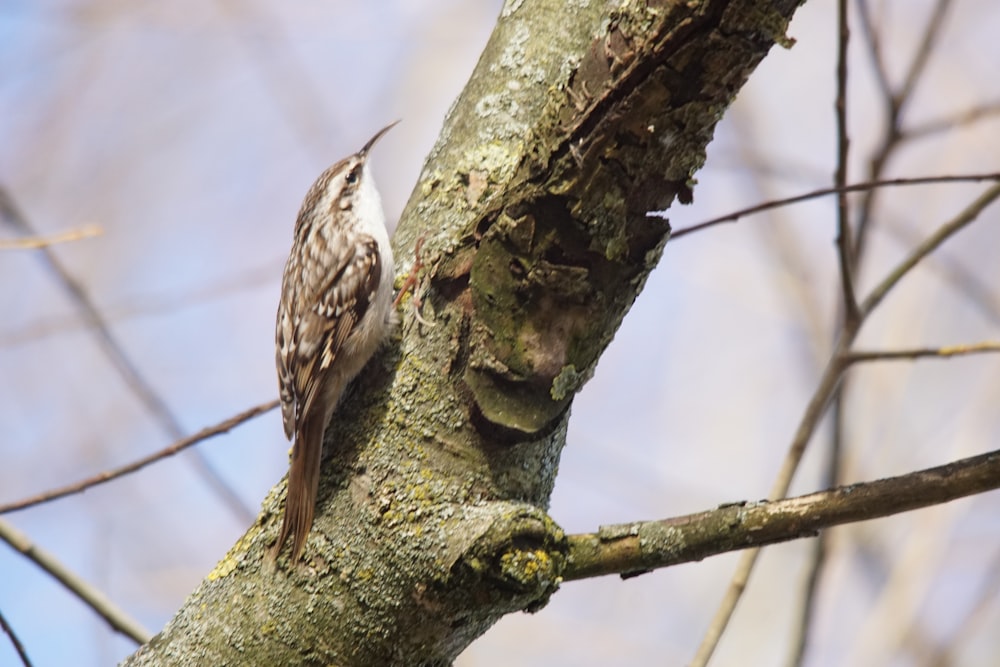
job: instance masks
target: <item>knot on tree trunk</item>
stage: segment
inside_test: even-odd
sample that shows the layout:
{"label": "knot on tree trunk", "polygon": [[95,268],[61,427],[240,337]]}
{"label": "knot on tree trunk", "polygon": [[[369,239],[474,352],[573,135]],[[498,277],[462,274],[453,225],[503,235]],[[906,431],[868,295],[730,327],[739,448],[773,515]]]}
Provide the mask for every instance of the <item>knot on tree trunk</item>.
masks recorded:
{"label": "knot on tree trunk", "polygon": [[494,603],[502,603],[510,611],[522,610],[532,612],[542,609],[560,585],[567,560],[568,546],[565,533],[546,513],[530,505],[505,502],[488,504],[488,510],[493,518],[487,528],[469,547],[452,568],[453,576],[468,578],[470,585],[491,595]]}

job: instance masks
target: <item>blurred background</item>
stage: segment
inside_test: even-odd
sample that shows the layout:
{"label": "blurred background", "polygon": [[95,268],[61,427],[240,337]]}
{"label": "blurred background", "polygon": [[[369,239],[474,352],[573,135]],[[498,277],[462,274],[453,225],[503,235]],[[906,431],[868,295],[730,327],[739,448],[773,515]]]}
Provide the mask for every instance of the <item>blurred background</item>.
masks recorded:
{"label": "blurred background", "polygon": [[[0,5],[0,240],[99,225],[104,235],[39,250],[0,250],[0,505],[81,479],[156,451],[177,439],[276,397],[272,323],[296,210],[314,177],[391,120],[404,119],[379,145],[372,159],[390,221],[397,219],[451,103],[472,70],[501,6],[496,0],[397,0],[378,3],[8,1]],[[766,495],[831,347],[838,303],[834,199],[830,197],[673,241],[575,407],[550,513],[569,532],[593,531],[602,524],[666,517]],[[276,412],[137,473],[72,497],[2,516],[156,632],[244,530],[271,486],[285,474],[288,448]],[[993,493],[906,515],[833,530],[804,665],[997,665],[1000,639],[1000,495]],[[878,173],[886,178],[1000,171],[999,6],[990,0],[851,2],[868,10],[888,81],[898,91],[919,51],[927,54],[900,116],[907,135],[886,139],[885,100],[860,21],[852,21],[849,96],[852,182],[869,178],[872,158],[886,152]],[[803,6],[791,27],[794,49],[773,48],[720,125],[690,206],[667,211],[675,229],[756,203],[831,184],[835,160],[836,3],[814,1]],[[624,580],[612,577],[567,584],[541,612],[508,616],[462,655],[459,666],[530,665],[684,664],[692,655],[732,575],[736,553]],[[857,482],[902,473],[997,448],[1000,437],[1000,358],[970,358],[870,364],[853,369],[844,410],[844,479]],[[861,332],[860,347],[878,349],[950,345],[1000,338],[1000,207],[994,206],[904,281]],[[6,545],[0,547],[0,609],[37,665],[112,665],[135,648],[37,567]],[[767,548],[713,665],[785,665],[794,642],[813,546],[808,540]],[[872,228],[858,286],[862,296],[919,241],[971,202],[984,184],[885,189],[871,203]],[[813,440],[792,492],[822,489],[829,428]],[[0,665],[19,664],[10,643],[0,636]]]}

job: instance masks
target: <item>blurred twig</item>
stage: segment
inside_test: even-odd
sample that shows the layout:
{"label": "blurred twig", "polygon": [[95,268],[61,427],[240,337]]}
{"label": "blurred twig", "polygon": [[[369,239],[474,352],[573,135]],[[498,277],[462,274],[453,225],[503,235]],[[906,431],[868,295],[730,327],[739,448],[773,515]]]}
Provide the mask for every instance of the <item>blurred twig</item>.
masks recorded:
{"label": "blurred twig", "polygon": [[[774,273],[777,288],[790,297],[790,316],[801,323],[810,345],[809,355],[805,365],[807,377],[811,380],[814,376],[817,366],[823,362],[829,344],[826,340],[826,329],[820,300],[816,292],[816,283],[809,278],[813,267],[809,264],[802,239],[797,233],[799,228],[786,210],[778,208],[769,217],[769,224],[755,226],[755,230],[762,237],[764,249],[773,256],[775,266],[781,267],[782,271]],[[755,119],[747,114],[740,105],[730,111],[729,121],[734,125],[734,140],[747,182],[752,186],[748,198],[764,201],[774,199],[772,183],[777,175],[767,167],[762,153]],[[714,164],[712,169],[718,169],[718,164]]]}
{"label": "blurred twig", "polygon": [[937,348],[923,348],[882,351],[853,351],[845,355],[845,361],[852,364],[858,362],[904,360],[914,360],[922,358],[937,358],[941,359],[983,353],[1000,352],[1000,342],[985,341],[977,343]]}
{"label": "blurred twig", "polygon": [[[997,290],[999,286],[978,276],[973,265],[966,261],[958,260],[945,254],[938,254],[928,257],[924,264],[926,270],[938,274],[942,281],[956,291],[978,311],[985,320],[995,325],[1000,325],[1000,294]],[[916,245],[918,238],[916,232],[900,224],[893,224],[893,219],[886,219],[881,222],[882,229],[901,243],[907,245]]]}
{"label": "blurred twig", "polygon": [[[217,301],[238,293],[257,289],[266,285],[275,285],[280,278],[285,257],[230,275],[212,284],[201,285],[189,290],[176,290],[170,293],[146,293],[137,295],[121,303],[108,303],[101,309],[105,322],[118,322],[148,315],[165,315],[179,310]],[[68,316],[51,316],[39,319],[5,333],[0,333],[0,348],[36,342],[46,337],[80,329],[90,328],[91,323],[72,315]]]}
{"label": "blurred twig", "polygon": [[864,40],[868,47],[868,51],[881,92],[886,99],[892,96],[892,87],[882,53],[878,27],[874,23],[868,0],[857,0],[858,14]]}
{"label": "blurred twig", "polygon": [[[126,384],[166,433],[175,441],[186,436],[179,420],[145,377],[117,339],[102,314],[84,288],[70,273],[50,248],[43,246],[36,251],[59,284],[77,306],[82,316],[90,325],[107,357]],[[245,505],[238,495],[196,449],[192,460],[196,463],[196,469],[209,486],[238,519],[242,524],[249,524],[256,514]],[[5,188],[0,187],[0,214],[24,235],[33,236],[38,235]]]}
{"label": "blurred twig", "polygon": [[932,11],[931,15],[925,23],[924,33],[911,61],[901,87],[892,97],[895,104],[897,116],[902,112],[906,104],[912,99],[912,95],[922,76],[944,25],[947,12],[953,0],[937,0]]}
{"label": "blurred twig", "polygon": [[0,239],[0,250],[23,249],[36,249],[62,243],[70,242],[93,237],[103,234],[102,228],[96,225],[86,225],[82,227],[55,234],[44,236],[25,237],[14,239]]}
{"label": "blurred twig", "polygon": [[[876,67],[881,88],[880,92],[885,104],[885,126],[882,139],[878,144],[879,148],[870,160],[868,178],[874,180],[881,179],[892,156],[901,145],[904,132],[902,126],[902,113],[910,100],[921,75],[924,71],[937,36],[943,25],[943,18],[951,0],[938,0],[927,23],[921,40],[907,70],[902,86],[897,91],[889,80],[879,49],[877,34],[872,26],[868,5],[865,0],[859,0],[859,7],[863,34]],[[866,244],[871,227],[871,221],[878,190],[871,190],[862,199],[859,211],[855,239],[855,267],[859,267],[863,261]]]}
{"label": "blurred twig", "polygon": [[226,432],[248,420],[272,410],[279,406],[279,400],[273,401],[256,406],[213,426],[205,428],[193,435],[182,439],[159,451],[118,468],[106,471],[84,480],[25,499],[0,506],[0,514],[19,510],[77,493],[136,471],[154,462],[173,455],[204,440]]}
{"label": "blurred twig", "polygon": [[913,268],[925,257],[936,249],[954,234],[973,222],[984,209],[1000,197],[1000,184],[995,184],[989,188],[953,219],[940,227],[937,231],[920,244],[894,269],[872,291],[860,305],[863,317],[867,317],[878,305],[890,290]]}
{"label": "blurred twig", "polygon": [[[847,0],[840,0],[838,7],[838,52],[836,114],[837,126],[837,165],[834,188],[760,205],[676,231],[672,236],[673,240],[695,231],[774,207],[834,193],[838,194],[837,211],[838,229],[837,244],[840,269],[843,316],[835,352],[806,411],[769,498],[784,496],[807,443],[831,398],[834,404],[833,435],[825,480],[831,485],[838,482],[843,439],[844,373],[853,362],[878,358],[914,358],[918,356],[944,356],[941,351],[893,351],[890,356],[864,352],[853,358],[849,352],[861,324],[891,288],[922,259],[951,235],[973,220],[1000,192],[995,185],[982,195],[957,218],[942,227],[917,248],[873,290],[861,305],[856,301],[854,280],[863,255],[877,192],[882,186],[903,184],[881,179],[889,159],[902,140],[901,117],[933,50],[949,1],[938,0],[901,86],[895,91],[889,80],[867,4],[864,0],[859,0],[861,21],[886,103],[886,129],[882,147],[871,160],[868,186],[846,185],[849,144],[847,133],[847,47],[848,41]],[[727,593],[715,615],[693,661],[692,666],[706,665],[743,592],[759,551],[751,549],[742,556]],[[804,609],[790,664],[801,665],[807,642],[812,609],[826,553],[825,539],[816,544],[804,598]],[[856,239],[852,240],[852,230],[846,194],[853,191],[866,191],[858,218]]]}
{"label": "blurred twig", "polygon": [[113,629],[129,637],[139,644],[146,643],[151,638],[151,634],[123,610],[118,607],[99,590],[86,582],[66,567],[54,556],[30,541],[29,537],[0,518],[0,538],[56,579],[107,622]]}
{"label": "blurred twig", "polygon": [[1000,102],[992,102],[987,104],[975,106],[949,116],[925,122],[903,130],[902,135],[903,139],[911,140],[923,138],[927,136],[951,130],[955,128],[974,123],[980,120],[994,116],[1000,115]]}
{"label": "blurred twig", "polygon": [[31,663],[23,646],[16,634],[10,626],[1,612],[0,613],[0,628],[10,639],[12,644],[20,659],[22,664],[26,667],[31,667]]}

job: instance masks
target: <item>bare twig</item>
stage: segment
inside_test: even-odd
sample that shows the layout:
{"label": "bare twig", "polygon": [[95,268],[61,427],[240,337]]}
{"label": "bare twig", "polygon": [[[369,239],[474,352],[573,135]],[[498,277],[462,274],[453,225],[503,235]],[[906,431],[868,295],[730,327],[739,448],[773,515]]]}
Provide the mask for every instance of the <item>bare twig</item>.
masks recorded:
{"label": "bare twig", "polygon": [[[803,611],[799,616],[798,631],[793,645],[789,664],[794,667],[802,664],[808,642],[808,636],[815,600],[826,559],[829,536],[824,532],[817,541],[809,567],[803,601]],[[902,350],[881,352],[855,351],[845,353],[842,357],[845,366],[862,361],[913,359],[925,357],[937,357],[942,358],[967,354],[1000,351],[1000,347],[990,341],[971,345],[932,349]],[[826,478],[826,483],[831,487],[839,483],[844,436],[845,398],[848,378],[844,377],[833,399],[831,424],[832,432]],[[940,235],[938,244],[959,228],[948,231],[951,227],[951,223],[945,225],[925,243],[930,243]],[[919,247],[911,257],[914,261],[908,264],[909,268],[914,267],[921,257]],[[871,310],[863,310],[862,320],[869,314]]]}
{"label": "bare twig", "polygon": [[[928,257],[923,265],[928,272],[937,274],[946,285],[959,292],[979,313],[987,321],[995,325],[1000,325],[1000,292],[997,292],[997,285],[977,275],[976,267],[968,262],[941,253]],[[901,243],[907,245],[915,245],[920,240],[916,232],[901,225],[891,224],[893,220],[887,220],[883,227],[892,236]]]}
{"label": "bare twig", "polygon": [[881,351],[853,351],[844,356],[844,361],[850,364],[859,362],[905,360],[914,360],[924,358],[934,358],[943,359],[951,357],[985,353],[1000,352],[1000,342],[988,341],[983,342],[937,348],[923,348]]}
{"label": "bare twig", "polygon": [[278,399],[256,406],[213,426],[205,428],[193,435],[182,439],[159,451],[115,469],[107,471],[81,481],[25,499],[0,506],[0,514],[19,510],[77,493],[136,471],[154,462],[175,454],[202,441],[223,433],[255,417],[275,409],[279,404]]}
{"label": "bare twig", "polygon": [[[36,251],[60,286],[77,306],[81,315],[89,324],[106,356],[125,383],[166,433],[174,440],[185,437],[185,432],[176,416],[142,373],[112,332],[111,327],[79,281],[74,278],[50,248],[43,246]],[[251,523],[255,514],[203,456],[196,450],[193,458],[196,468],[210,488],[242,523]],[[16,228],[26,235],[36,235],[33,227],[16,205],[9,193],[0,187],[0,213]]]}
{"label": "bare twig", "polygon": [[30,541],[29,537],[7,522],[0,518],[0,538],[21,553],[62,584],[71,592],[99,615],[115,630],[131,638],[138,644],[146,643],[151,638],[151,634],[123,610],[118,607],[99,590],[86,582],[60,562],[56,557]]}
{"label": "bare twig", "polygon": [[[861,318],[855,288],[857,259],[855,255],[856,247],[852,239],[847,193],[842,191],[837,194],[837,234],[836,243],[842,295],[838,325],[847,328],[859,326]],[[848,48],[850,33],[848,23],[847,0],[838,0],[838,40],[836,78],[837,90],[835,108],[838,147],[834,185],[839,188],[846,187],[850,145],[847,129]],[[800,667],[805,657],[823,571],[827,558],[829,534],[823,532],[815,542],[802,597],[802,612],[798,617],[789,663],[790,667]],[[844,406],[843,397],[846,378],[842,378],[841,383],[834,391],[832,408],[834,436],[829,444],[825,469],[826,484],[833,488],[839,481],[843,444],[841,421]],[[885,78],[880,83],[888,83]]]}
{"label": "bare twig", "polygon": [[26,667],[31,667],[31,663],[23,646],[16,634],[10,626],[1,612],[0,613],[0,628],[10,639],[12,644],[20,659],[22,664]]}
{"label": "bare twig", "polygon": [[860,319],[854,285],[854,244],[852,240],[847,194],[844,189],[847,185],[847,173],[850,141],[847,130],[847,85],[848,79],[847,50],[849,39],[849,32],[847,12],[847,0],[838,0],[838,46],[837,69],[837,92],[835,104],[835,111],[837,131],[837,152],[834,185],[838,190],[837,197],[837,244],[844,312],[846,321],[853,323]]}
{"label": "bare twig", "polygon": [[[820,531],[813,545],[811,556],[807,565],[806,582],[802,592],[801,605],[801,613],[797,615],[796,624],[788,663],[789,667],[800,667],[804,664],[817,605],[821,582],[830,551],[831,531]],[[822,477],[825,488],[834,488],[841,485],[845,437],[843,420],[845,387],[850,377],[845,372],[839,386],[835,391],[831,407],[832,436],[829,443]]]}
{"label": "bare twig", "polygon": [[841,189],[836,187],[818,189],[791,197],[766,202],[673,231],[671,235],[671,243],[687,235],[705,228],[725,223],[734,223],[747,216],[769,210],[843,192],[848,193],[875,190],[885,187],[965,182],[1000,181],[1000,173],[993,172],[980,174],[928,177],[906,178],[880,180],[848,185]]}
{"label": "bare twig", "polygon": [[829,531],[820,531],[813,545],[813,550],[809,561],[805,587],[803,588],[801,613],[794,617],[795,628],[792,634],[792,645],[788,662],[789,667],[800,667],[804,662],[809,641],[812,624],[815,614],[820,587],[820,583],[829,552]]}
{"label": "bare twig", "polygon": [[0,239],[0,250],[21,249],[36,249],[62,243],[70,242],[93,237],[103,234],[102,228],[96,225],[85,225],[85,226],[55,234],[44,236],[23,237],[14,239]]}
{"label": "bare twig", "polygon": [[602,527],[597,533],[569,535],[570,559],[563,578],[569,581],[611,574],[630,574],[703,559],[710,556],[742,548],[763,546],[815,535],[817,531],[839,525],[889,516],[947,502],[1000,488],[1000,449],[943,465],[880,480],[853,484],[789,499],[727,504],[713,510],[675,518]]}

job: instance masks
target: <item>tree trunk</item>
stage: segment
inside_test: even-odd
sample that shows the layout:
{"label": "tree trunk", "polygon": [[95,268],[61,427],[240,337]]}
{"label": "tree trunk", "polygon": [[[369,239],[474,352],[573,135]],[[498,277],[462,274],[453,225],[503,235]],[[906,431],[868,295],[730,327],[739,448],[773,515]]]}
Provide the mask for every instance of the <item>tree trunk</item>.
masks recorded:
{"label": "tree trunk", "polygon": [[783,35],[797,0],[624,3],[614,10],[605,3],[508,0],[477,68],[449,115],[404,213],[395,238],[396,259],[405,273],[418,237],[425,235],[419,286],[424,324],[414,314],[412,297],[404,301],[401,333],[374,359],[340,407],[328,432],[316,521],[299,566],[288,563],[286,552],[273,567],[265,556],[278,531],[283,484],[274,487],[256,521],[159,635],[125,661],[125,665],[210,664],[328,665],[447,664],[507,612],[539,609],[555,591],[566,563],[566,536],[545,512],[558,468],[573,396],[587,379],[661,254],[670,230],[664,218],[646,215],[691,198],[692,175],[702,165],[715,125],[754,67]]}

